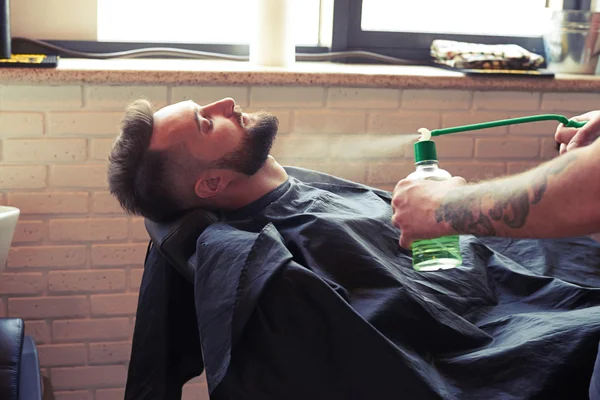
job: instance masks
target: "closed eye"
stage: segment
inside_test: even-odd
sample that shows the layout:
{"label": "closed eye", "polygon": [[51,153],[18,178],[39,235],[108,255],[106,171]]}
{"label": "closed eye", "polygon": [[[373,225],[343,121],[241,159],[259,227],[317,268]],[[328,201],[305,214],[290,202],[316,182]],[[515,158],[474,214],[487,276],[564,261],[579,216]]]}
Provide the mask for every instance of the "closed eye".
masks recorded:
{"label": "closed eye", "polygon": [[202,121],[202,131],[205,133],[207,133],[211,131],[213,127],[213,122],[211,119],[203,118]]}
{"label": "closed eye", "polygon": [[200,133],[206,133],[211,130],[212,130],[213,126],[213,123],[211,119],[206,119],[208,118],[203,117],[199,111],[197,111],[194,116],[195,121],[197,126]]}

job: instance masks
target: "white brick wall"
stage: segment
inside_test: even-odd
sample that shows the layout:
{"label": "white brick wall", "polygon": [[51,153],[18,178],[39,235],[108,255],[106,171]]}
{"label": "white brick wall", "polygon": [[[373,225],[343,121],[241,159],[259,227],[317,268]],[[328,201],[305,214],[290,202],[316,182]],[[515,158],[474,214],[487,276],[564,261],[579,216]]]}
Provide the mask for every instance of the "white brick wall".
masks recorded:
{"label": "white brick wall", "polygon": [[[124,107],[133,98],[146,97],[159,106],[188,98],[204,104],[230,95],[247,111],[265,109],[274,111],[280,119],[281,134],[272,151],[282,163],[308,167],[391,190],[396,182],[414,170],[412,145],[417,128],[431,129],[550,112],[572,116],[600,107],[599,94],[397,89],[362,88],[207,86],[83,86],[6,85],[0,87],[0,203],[19,207],[22,213],[6,269],[0,277],[0,314],[26,319],[26,333],[38,342],[43,373],[51,380],[56,400],[105,400],[122,399],[134,317],[148,237],[141,218],[126,216],[107,190],[104,159],[113,142]],[[553,135],[557,124],[552,121],[449,135],[436,139],[441,166],[456,175],[475,180],[524,171],[555,155]],[[202,377],[187,384],[183,399],[206,399],[206,384]]]}

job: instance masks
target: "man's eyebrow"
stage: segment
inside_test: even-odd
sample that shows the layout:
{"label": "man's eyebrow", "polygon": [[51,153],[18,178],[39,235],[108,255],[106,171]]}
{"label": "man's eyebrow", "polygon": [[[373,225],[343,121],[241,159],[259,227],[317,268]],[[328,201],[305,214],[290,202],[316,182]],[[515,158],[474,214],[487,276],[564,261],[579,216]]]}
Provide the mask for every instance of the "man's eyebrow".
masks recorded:
{"label": "man's eyebrow", "polygon": [[198,108],[194,110],[194,118],[197,125],[199,131],[202,132],[200,117],[199,112],[199,108]]}

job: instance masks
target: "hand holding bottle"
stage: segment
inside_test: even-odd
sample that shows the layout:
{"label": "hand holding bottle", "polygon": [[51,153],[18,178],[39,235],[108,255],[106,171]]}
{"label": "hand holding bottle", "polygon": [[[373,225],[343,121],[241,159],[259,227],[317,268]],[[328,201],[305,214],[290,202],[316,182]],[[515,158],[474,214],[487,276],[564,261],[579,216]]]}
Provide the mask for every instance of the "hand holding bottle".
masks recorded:
{"label": "hand holding bottle", "polygon": [[403,179],[398,182],[394,189],[392,197],[393,225],[401,230],[400,245],[405,248],[410,248],[412,243],[416,240],[437,238],[455,233],[446,221],[437,222],[436,211],[441,207],[445,195],[454,187],[466,185],[465,179],[461,177],[453,177],[444,181]]}

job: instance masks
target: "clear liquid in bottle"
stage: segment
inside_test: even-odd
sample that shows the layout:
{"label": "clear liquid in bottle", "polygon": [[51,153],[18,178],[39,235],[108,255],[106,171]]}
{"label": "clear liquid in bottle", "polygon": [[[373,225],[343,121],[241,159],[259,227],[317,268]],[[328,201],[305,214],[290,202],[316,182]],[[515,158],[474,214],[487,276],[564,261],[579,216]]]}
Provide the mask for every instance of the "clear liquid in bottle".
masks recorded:
{"label": "clear liquid in bottle", "polygon": [[[414,241],[412,245],[413,263],[413,268],[418,271],[434,271],[454,268],[462,264],[462,259],[458,235],[451,235],[438,238]],[[447,172],[439,167],[436,157],[435,144],[429,140],[415,142],[416,171],[410,174],[407,179],[445,180],[453,177]]]}

